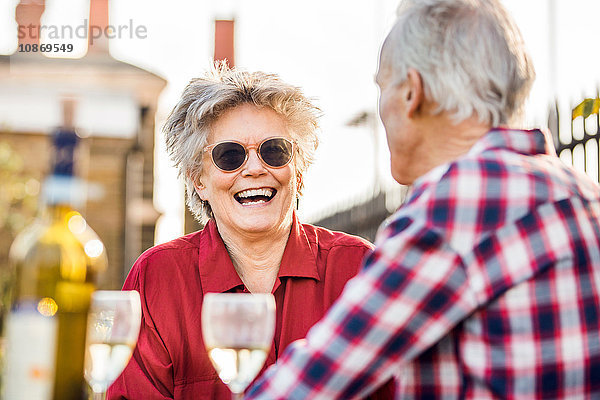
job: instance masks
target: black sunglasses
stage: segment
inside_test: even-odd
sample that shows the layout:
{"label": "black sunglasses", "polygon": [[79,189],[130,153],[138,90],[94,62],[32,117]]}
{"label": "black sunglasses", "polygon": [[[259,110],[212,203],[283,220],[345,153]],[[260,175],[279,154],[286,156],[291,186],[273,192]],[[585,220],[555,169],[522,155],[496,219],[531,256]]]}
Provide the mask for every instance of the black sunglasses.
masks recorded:
{"label": "black sunglasses", "polygon": [[236,141],[223,141],[206,146],[204,152],[210,152],[213,164],[220,170],[226,172],[232,172],[236,171],[244,165],[248,158],[248,151],[251,149],[257,149],[258,156],[263,163],[269,167],[274,168],[280,168],[286,166],[291,160],[293,156],[295,142],[283,137],[272,137],[264,140],[258,144],[248,146]]}

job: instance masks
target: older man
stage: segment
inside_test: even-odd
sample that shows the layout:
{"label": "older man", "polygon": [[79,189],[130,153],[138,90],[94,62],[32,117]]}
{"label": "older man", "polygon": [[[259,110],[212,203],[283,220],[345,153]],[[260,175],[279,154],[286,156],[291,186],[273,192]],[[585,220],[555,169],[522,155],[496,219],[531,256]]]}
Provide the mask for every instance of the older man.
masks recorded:
{"label": "older man", "polygon": [[349,399],[366,395],[392,375],[397,379],[397,398],[466,398],[471,399],[600,398],[600,191],[598,185],[546,153],[543,133],[507,128],[515,125],[535,74],[517,27],[498,0],[413,0],[402,2],[396,24],[382,47],[377,83],[380,87],[380,113],[386,129],[394,179],[401,183],[413,185],[407,201],[379,232],[376,249],[365,261],[363,271],[347,284],[343,294],[323,320],[310,330],[306,340],[296,342],[248,393],[249,399]]}

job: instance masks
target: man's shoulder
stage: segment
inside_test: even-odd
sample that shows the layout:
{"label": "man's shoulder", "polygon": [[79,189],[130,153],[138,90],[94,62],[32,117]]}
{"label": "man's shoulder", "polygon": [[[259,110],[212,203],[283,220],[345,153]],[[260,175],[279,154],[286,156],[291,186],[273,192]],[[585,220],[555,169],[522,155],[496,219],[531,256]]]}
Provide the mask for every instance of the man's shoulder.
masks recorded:
{"label": "man's shoulder", "polygon": [[435,187],[435,197],[453,196],[459,200],[470,200],[474,206],[487,206],[493,202],[498,202],[507,207],[516,207],[520,204],[528,204],[534,208],[544,203],[557,201],[574,196],[597,197],[598,185],[582,173],[567,165],[554,155],[541,154],[531,155],[505,149],[491,149],[482,153],[470,155],[460,158],[449,165],[446,172]]}
{"label": "man's shoulder", "polygon": [[[467,155],[441,166],[435,171],[425,175],[415,191],[416,196],[412,196],[415,200],[435,203],[437,207],[451,208],[468,205],[473,208],[489,205],[493,202],[500,202],[499,206],[509,206],[512,200],[521,203],[525,199],[538,196],[541,201],[547,201],[550,197],[550,193],[540,193],[539,188],[545,188],[556,196],[561,196],[561,191],[567,188],[557,182],[570,182],[573,178],[568,176],[561,171],[560,159],[550,156],[537,156],[525,155],[500,149]],[[537,190],[531,190],[535,186]]]}
{"label": "man's shoulder", "polygon": [[588,178],[563,164],[557,157],[543,154],[535,155],[528,155],[505,149],[491,149],[480,153],[469,154],[443,166],[425,175],[417,182],[404,207],[403,212],[398,214],[394,223],[401,228],[387,230],[392,233],[402,231],[401,226],[409,220],[417,222],[434,231],[462,254],[468,251],[480,241],[497,230],[509,225],[530,214],[545,204],[576,197],[596,201],[600,198],[600,188]]}

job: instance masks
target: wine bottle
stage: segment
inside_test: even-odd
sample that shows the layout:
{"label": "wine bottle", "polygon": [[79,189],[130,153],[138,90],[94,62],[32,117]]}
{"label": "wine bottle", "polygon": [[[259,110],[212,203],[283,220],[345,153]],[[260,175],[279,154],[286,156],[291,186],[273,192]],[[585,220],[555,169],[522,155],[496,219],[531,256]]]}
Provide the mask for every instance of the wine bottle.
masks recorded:
{"label": "wine bottle", "polygon": [[52,174],[45,180],[42,193],[43,210],[33,224],[18,235],[11,247],[9,256],[15,272],[12,301],[5,325],[6,351],[3,381],[4,400],[29,399],[81,400],[85,395],[83,372],[87,316],[91,295],[95,288],[96,275],[107,267],[107,260],[104,245],[77,210],[85,200],[82,184],[73,175],[74,154],[78,138],[73,130],[63,129],[56,132],[53,136],[55,154]]}

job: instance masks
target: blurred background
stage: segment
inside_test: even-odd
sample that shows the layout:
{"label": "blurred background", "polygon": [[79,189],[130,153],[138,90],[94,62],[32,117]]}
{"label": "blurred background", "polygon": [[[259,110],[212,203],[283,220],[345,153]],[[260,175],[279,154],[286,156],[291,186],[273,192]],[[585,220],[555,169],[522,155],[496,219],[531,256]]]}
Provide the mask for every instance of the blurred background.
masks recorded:
{"label": "blurred background", "polygon": [[[320,145],[315,163],[308,171],[299,211],[302,221],[351,232],[373,240],[378,224],[401,204],[405,189],[391,179],[384,131],[377,115],[377,89],[374,82],[380,45],[393,23],[398,0],[303,0],[154,1],[129,0],[0,0],[0,264],[5,264],[11,240],[35,215],[40,185],[50,166],[50,133],[64,122],[64,105],[74,103],[73,123],[83,140],[78,153],[77,173],[90,184],[84,216],[106,244],[109,260],[108,288],[119,288],[136,257],[148,247],[200,228],[185,210],[183,185],[165,154],[161,126],[189,80],[202,74],[214,59],[226,59],[236,67],[279,74],[285,80],[302,88],[322,110]],[[503,0],[522,30],[536,67],[537,78],[526,112],[525,127],[550,127],[561,158],[598,180],[598,90],[600,79],[600,55],[596,47],[596,28],[600,7],[598,0]]]}

